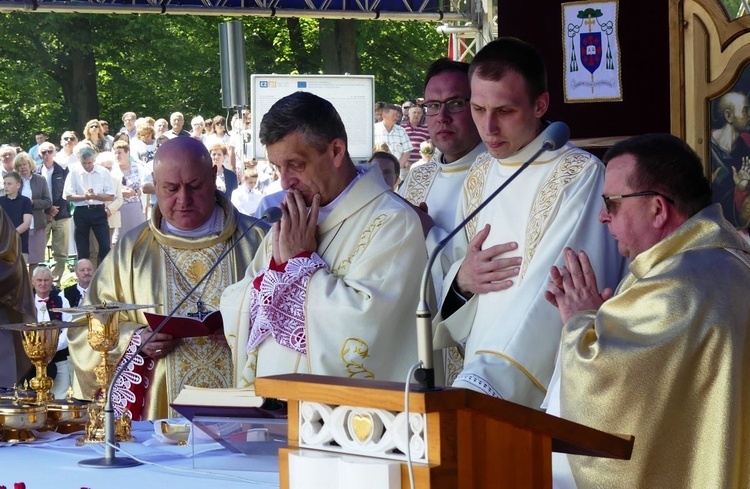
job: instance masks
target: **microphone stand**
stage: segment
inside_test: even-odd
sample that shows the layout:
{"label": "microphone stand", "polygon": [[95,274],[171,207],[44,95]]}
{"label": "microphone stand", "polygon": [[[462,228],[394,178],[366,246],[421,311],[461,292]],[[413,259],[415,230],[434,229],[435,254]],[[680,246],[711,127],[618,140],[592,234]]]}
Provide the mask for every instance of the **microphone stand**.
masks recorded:
{"label": "microphone stand", "polygon": [[414,373],[414,379],[418,382],[418,386],[413,390],[420,391],[436,390],[433,356],[432,315],[427,299],[427,292],[430,281],[432,268],[439,254],[453,237],[461,231],[475,217],[523,171],[543,153],[563,146],[569,138],[569,131],[564,123],[556,122],[549,125],[545,131],[550,133],[550,137],[544,140],[540,148],[515,172],[441,241],[431,253],[423,273],[420,286],[420,297],[416,313],[417,338],[418,346],[418,358],[422,364]]}
{"label": "microphone stand", "polygon": [[281,211],[276,207],[270,207],[264,213],[262,217],[246,228],[235,242],[226,250],[222,254],[203,276],[153,331],[151,336],[141,344],[131,358],[126,361],[121,367],[117,369],[108,388],[104,407],[105,419],[105,453],[104,457],[82,460],[78,462],[78,466],[93,468],[123,468],[141,465],[141,462],[128,458],[116,458],[115,453],[116,440],[115,431],[114,409],[112,405],[112,392],[116,382],[127,368],[141,352],[144,348],[175,314],[178,310],[197,289],[211,274],[224,259],[245,237],[257,224],[264,221],[270,223],[278,221],[281,216]]}

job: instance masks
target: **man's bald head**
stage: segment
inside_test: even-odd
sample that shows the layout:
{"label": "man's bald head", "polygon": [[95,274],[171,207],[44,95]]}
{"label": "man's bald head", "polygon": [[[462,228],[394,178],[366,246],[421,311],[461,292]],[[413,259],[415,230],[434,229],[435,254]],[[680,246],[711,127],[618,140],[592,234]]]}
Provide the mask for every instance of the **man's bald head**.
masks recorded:
{"label": "man's bald head", "polygon": [[187,138],[179,137],[177,138],[169,139],[159,146],[154,157],[154,173],[162,162],[173,163],[179,165],[189,164],[194,165],[199,168],[204,164],[207,170],[213,166],[211,158],[207,148],[202,142],[192,138]]}
{"label": "man's bald head", "polygon": [[95,269],[92,262],[88,259],[81,259],[77,261],[75,269],[75,274],[77,278],[79,284],[82,288],[87,289],[90,285]]}
{"label": "man's bald head", "polygon": [[155,153],[153,177],[158,206],[163,218],[171,225],[183,231],[195,230],[207,222],[216,208],[216,169],[213,165],[208,151],[203,143],[194,138],[178,137],[164,142]]}

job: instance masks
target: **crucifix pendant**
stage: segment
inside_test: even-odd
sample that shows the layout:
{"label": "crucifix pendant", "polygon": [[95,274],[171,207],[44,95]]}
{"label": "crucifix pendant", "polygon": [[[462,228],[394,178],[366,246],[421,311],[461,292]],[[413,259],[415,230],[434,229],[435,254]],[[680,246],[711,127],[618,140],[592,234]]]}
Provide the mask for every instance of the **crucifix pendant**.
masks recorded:
{"label": "crucifix pendant", "polygon": [[204,303],[200,300],[198,300],[196,304],[197,308],[197,311],[192,313],[188,313],[187,316],[195,318],[197,318],[201,321],[209,314],[208,312],[204,310]]}

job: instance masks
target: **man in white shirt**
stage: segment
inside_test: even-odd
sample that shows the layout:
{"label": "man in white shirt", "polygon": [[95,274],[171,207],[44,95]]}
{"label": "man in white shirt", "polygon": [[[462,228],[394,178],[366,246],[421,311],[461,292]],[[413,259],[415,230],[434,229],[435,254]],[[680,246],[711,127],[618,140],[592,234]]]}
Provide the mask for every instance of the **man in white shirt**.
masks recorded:
{"label": "man in white shirt", "polygon": [[62,167],[62,169],[66,169],[71,165],[78,163],[78,159],[73,150],[78,143],[78,139],[74,131],[67,131],[62,134],[60,143],[61,149],[54,157],[54,161]]}
{"label": "man in white shirt", "polygon": [[387,104],[382,111],[383,121],[374,124],[374,146],[384,143],[388,145],[389,150],[399,161],[401,168],[409,170],[409,159],[412,149],[412,144],[408,134],[399,123],[400,119],[399,114],[401,110],[399,106],[392,104]]}
{"label": "man in white shirt", "polygon": [[72,307],[76,307],[82,304],[85,297],[88,292],[88,288],[91,282],[95,269],[92,262],[87,259],[81,259],[76,263],[75,274],[77,279],[76,283],[67,287],[62,292]]}
{"label": "man in white shirt", "polygon": [[98,260],[100,264],[109,252],[111,245],[107,216],[104,203],[114,200],[115,196],[114,186],[111,175],[104,168],[95,165],[96,152],[92,148],[84,147],[79,151],[80,166],[70,170],[64,186],[63,197],[74,204],[75,208],[73,217],[75,228],[74,236],[79,259],[90,257],[89,240],[89,234],[92,230],[99,246]]}
{"label": "man in white shirt", "polygon": [[[45,267],[36,267],[32,275],[32,281],[35,291],[34,301],[37,311],[37,321],[42,322],[56,320],[69,322],[73,319],[69,313],[52,312],[53,308],[69,308],[70,304],[64,295],[58,290],[52,288],[53,279],[51,271]],[[67,330],[63,329],[60,333],[58,341],[57,352],[51,362],[49,375],[53,378],[54,383],[50,393],[57,399],[64,398],[67,391],[71,384],[71,376],[68,363]]]}

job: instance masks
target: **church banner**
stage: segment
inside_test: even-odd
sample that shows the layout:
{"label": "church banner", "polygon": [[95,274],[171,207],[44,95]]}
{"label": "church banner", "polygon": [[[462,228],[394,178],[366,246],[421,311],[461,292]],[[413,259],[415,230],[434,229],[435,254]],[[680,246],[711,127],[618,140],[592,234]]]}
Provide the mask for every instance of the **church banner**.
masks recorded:
{"label": "church banner", "polygon": [[575,103],[607,101],[622,101],[621,72],[618,32],[618,1],[582,1],[562,4],[563,39],[564,53],[563,59],[564,79],[564,98],[566,103]]}

